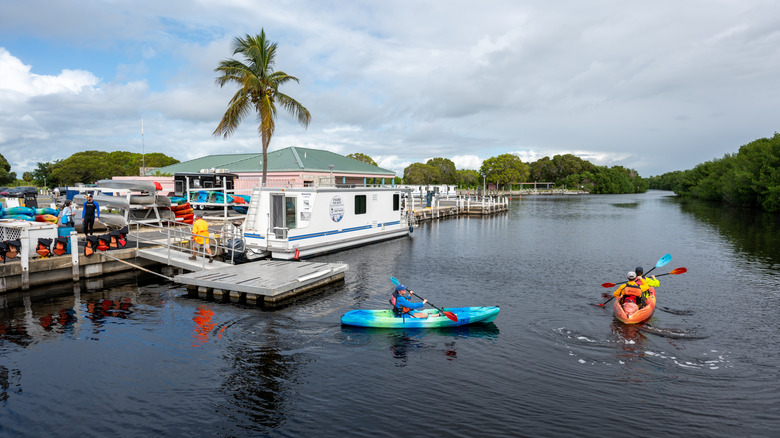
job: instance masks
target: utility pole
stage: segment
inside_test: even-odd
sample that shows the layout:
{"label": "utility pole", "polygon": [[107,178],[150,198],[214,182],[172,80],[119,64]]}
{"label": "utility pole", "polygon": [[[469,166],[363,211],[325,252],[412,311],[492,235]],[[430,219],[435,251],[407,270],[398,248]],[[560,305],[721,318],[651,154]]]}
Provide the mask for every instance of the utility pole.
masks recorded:
{"label": "utility pole", "polygon": [[145,176],[145,152],[144,137],[143,122],[143,118],[142,118],[141,122],[141,126],[142,146],[142,176]]}

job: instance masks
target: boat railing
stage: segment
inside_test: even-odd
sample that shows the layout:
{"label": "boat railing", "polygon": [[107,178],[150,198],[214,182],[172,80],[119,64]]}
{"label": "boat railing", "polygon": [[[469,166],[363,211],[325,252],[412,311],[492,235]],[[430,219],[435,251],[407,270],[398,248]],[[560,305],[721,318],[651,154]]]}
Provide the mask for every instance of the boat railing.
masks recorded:
{"label": "boat railing", "polygon": [[[212,251],[213,256],[229,252],[230,256],[229,262],[234,263],[235,252],[232,248],[225,244],[237,238],[241,238],[240,230],[235,229],[226,223],[218,233],[209,233],[209,235],[197,235],[192,232],[192,227],[178,225],[174,226],[160,225],[132,221],[128,224],[136,242],[136,249],[140,248],[141,243],[167,248],[168,265],[170,265],[172,253],[180,252],[201,256],[205,266],[207,253],[205,245],[195,250],[192,243],[194,237],[203,237],[209,239],[209,247]],[[165,236],[163,241],[160,236]]]}

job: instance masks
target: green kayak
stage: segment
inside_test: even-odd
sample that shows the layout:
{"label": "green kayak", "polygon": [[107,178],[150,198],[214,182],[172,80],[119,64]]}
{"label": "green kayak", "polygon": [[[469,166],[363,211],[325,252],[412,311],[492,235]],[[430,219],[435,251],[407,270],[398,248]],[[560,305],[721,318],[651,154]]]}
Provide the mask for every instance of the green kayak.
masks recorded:
{"label": "green kayak", "polygon": [[415,312],[424,312],[429,314],[429,318],[416,318],[408,316],[400,317],[394,315],[392,309],[376,310],[353,310],[346,313],[341,317],[342,325],[383,328],[428,328],[451,327],[473,324],[488,323],[494,321],[500,310],[496,305],[487,307],[473,307],[447,308],[443,310],[454,315],[457,320],[453,320],[435,309],[415,310]]}

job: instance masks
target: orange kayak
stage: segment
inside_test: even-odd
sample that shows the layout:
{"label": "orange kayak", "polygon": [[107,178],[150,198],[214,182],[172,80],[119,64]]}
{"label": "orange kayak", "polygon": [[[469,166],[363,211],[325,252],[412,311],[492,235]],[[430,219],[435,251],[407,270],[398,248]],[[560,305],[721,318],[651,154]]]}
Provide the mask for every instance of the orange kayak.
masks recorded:
{"label": "orange kayak", "polygon": [[650,287],[648,290],[649,294],[645,307],[642,308],[630,315],[626,313],[619,299],[614,300],[614,314],[617,319],[626,324],[636,324],[648,320],[654,312],[656,305],[656,296],[654,288]]}

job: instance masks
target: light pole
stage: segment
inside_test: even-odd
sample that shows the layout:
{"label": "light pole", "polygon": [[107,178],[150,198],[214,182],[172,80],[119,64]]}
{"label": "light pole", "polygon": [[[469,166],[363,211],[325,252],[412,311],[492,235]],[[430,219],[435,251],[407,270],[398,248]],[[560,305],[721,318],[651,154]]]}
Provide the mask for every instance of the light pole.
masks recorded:
{"label": "light pole", "polygon": [[331,164],[329,165],[328,165],[330,172],[330,176],[333,186],[334,188],[335,186],[335,180],[333,176],[333,169],[335,166]]}

